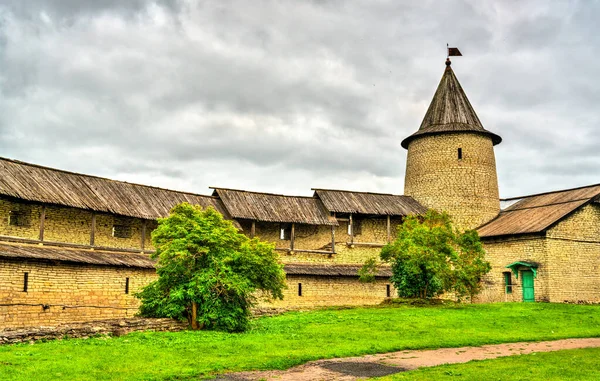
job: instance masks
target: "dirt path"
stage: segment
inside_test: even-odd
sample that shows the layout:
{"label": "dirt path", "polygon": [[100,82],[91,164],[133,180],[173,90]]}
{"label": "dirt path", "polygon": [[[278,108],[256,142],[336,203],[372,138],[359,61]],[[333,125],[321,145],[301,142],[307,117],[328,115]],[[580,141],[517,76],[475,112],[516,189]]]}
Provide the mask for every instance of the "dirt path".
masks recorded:
{"label": "dirt path", "polygon": [[433,350],[411,350],[356,357],[315,361],[283,371],[261,371],[234,373],[218,377],[214,380],[232,381],[261,380],[294,381],[308,381],[325,380],[348,381],[388,375],[418,368],[457,363],[463,363],[473,360],[491,359],[506,356],[526,354],[537,352],[546,352],[569,349],[600,347],[600,338],[587,338],[583,339],[568,339],[552,341],[534,342],[525,342],[482,346],[477,347],[448,348]]}

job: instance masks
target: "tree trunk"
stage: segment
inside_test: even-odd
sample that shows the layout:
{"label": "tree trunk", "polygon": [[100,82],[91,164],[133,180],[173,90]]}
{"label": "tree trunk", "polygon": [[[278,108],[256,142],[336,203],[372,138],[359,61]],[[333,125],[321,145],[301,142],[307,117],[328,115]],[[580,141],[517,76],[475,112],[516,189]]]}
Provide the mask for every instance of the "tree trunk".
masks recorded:
{"label": "tree trunk", "polygon": [[192,303],[192,309],[191,324],[191,328],[194,330],[198,330],[199,328],[198,322],[197,319],[197,304],[194,300]]}

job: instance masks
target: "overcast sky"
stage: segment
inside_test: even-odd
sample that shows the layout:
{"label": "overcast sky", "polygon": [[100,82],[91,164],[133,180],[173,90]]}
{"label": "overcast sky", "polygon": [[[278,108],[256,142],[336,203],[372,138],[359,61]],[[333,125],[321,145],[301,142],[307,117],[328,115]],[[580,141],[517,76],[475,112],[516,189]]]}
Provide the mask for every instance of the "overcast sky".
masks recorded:
{"label": "overcast sky", "polygon": [[600,183],[600,2],[587,1],[345,1],[239,1],[47,0],[1,0],[0,5],[0,156],[98,176],[206,194],[215,186],[309,196],[315,187],[403,194],[406,151],[399,146],[402,139],[417,130],[443,72],[446,43],[460,48],[464,56],[453,58],[453,68],[485,128],[502,136],[504,141],[495,148],[501,197],[507,197]]}

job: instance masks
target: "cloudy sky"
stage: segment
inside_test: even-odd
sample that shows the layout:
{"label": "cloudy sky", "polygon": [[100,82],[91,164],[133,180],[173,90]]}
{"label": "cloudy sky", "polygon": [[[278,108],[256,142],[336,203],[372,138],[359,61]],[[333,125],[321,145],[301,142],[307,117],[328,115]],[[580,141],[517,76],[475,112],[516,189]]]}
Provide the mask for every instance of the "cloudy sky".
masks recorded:
{"label": "cloudy sky", "polygon": [[446,42],[459,47],[465,56],[454,58],[452,67],[486,128],[504,137],[496,151],[501,197],[506,197],[600,183],[600,61],[600,2],[584,1],[361,1],[239,1],[3,0],[0,4],[0,156],[83,173],[209,195],[208,185],[310,196],[312,187],[402,193],[406,155],[399,142],[417,129],[443,72]]}

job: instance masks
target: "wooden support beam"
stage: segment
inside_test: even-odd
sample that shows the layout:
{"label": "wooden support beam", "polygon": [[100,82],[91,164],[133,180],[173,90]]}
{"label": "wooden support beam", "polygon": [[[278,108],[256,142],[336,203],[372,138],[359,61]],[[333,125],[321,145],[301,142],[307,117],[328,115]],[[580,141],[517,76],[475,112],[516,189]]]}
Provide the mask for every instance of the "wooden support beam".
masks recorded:
{"label": "wooden support beam", "polygon": [[295,223],[292,223],[291,227],[290,238],[290,250],[293,251],[294,249],[295,231]]}
{"label": "wooden support beam", "polygon": [[143,253],[145,246],[146,236],[147,230],[146,232],[147,226],[147,222],[144,218],[141,223],[141,238],[140,247]]}
{"label": "wooden support beam", "polygon": [[256,234],[256,222],[257,221],[253,220],[251,225],[250,238],[254,238]]}
{"label": "wooden support beam", "polygon": [[[49,241],[46,240],[42,243],[46,246],[51,246],[72,248],[89,249],[100,249],[104,251],[121,252],[136,253],[140,253],[140,249],[118,248],[102,246],[92,246],[85,244],[79,244],[59,242]],[[19,243],[38,244],[43,242],[36,239],[31,239],[8,236],[0,235],[0,241],[12,242]],[[154,253],[156,250],[148,250],[143,253]],[[287,248],[282,250],[288,250]]]}
{"label": "wooden support beam", "polygon": [[352,243],[350,242],[346,242],[346,245],[350,246],[363,247],[383,247],[386,245],[383,243],[378,243],[356,242]]}
{"label": "wooden support beam", "polygon": [[389,243],[391,240],[391,224],[390,215],[387,215],[387,242]]}
{"label": "wooden support beam", "polygon": [[39,241],[44,241],[44,228],[46,212],[46,206],[44,205],[42,205],[42,207],[40,215],[39,236]]}
{"label": "wooden support beam", "polygon": [[353,244],[354,242],[354,236],[353,221],[353,217],[351,213],[349,216],[349,221],[350,239],[350,244]]}
{"label": "wooden support beam", "polygon": [[96,213],[94,212],[92,212],[91,228],[90,233],[90,246],[94,246],[95,244],[95,239],[96,221]]}
{"label": "wooden support beam", "polygon": [[325,250],[309,250],[297,249],[299,250],[294,250],[295,253],[307,253],[324,254],[333,254],[329,251]]}
{"label": "wooden support beam", "polygon": [[331,240],[332,238],[331,245],[331,252],[334,253],[335,253],[335,227],[333,224],[331,227]]}

